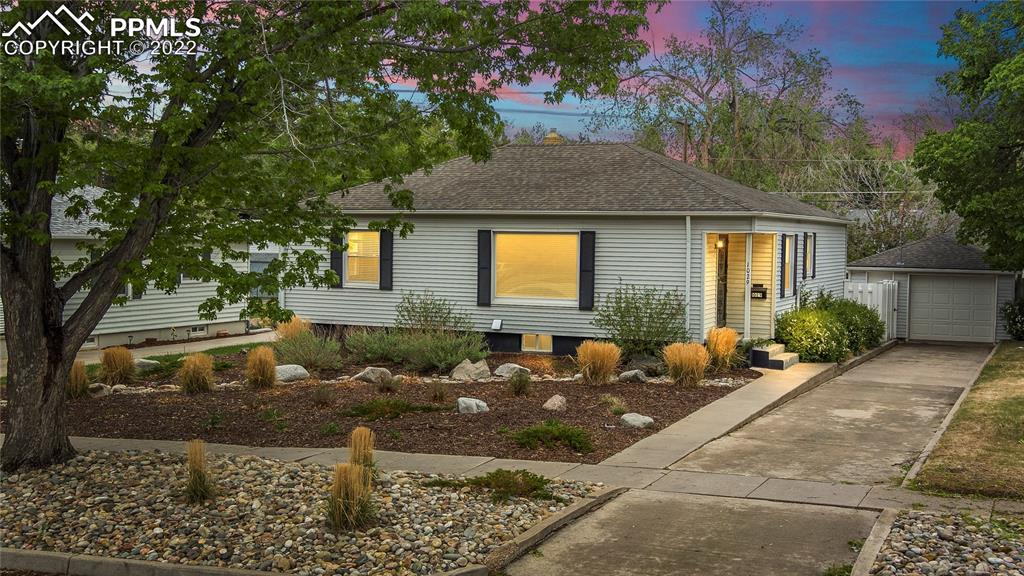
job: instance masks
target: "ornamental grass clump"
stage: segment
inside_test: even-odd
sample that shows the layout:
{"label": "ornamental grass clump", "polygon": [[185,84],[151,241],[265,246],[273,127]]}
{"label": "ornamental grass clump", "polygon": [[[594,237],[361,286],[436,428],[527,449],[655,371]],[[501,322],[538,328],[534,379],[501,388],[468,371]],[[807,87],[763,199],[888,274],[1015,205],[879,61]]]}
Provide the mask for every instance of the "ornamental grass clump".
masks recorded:
{"label": "ornamental grass clump", "polygon": [[328,385],[317,382],[312,394],[312,401],[316,406],[325,407],[333,405],[335,400],[333,389]]}
{"label": "ornamental grass clump", "polygon": [[288,321],[280,323],[276,326],[275,330],[278,340],[293,338],[305,333],[311,332],[311,327],[310,322],[303,319],[297,315],[293,315]]}
{"label": "ornamental grass clump", "polygon": [[349,463],[344,463],[335,465],[332,485],[324,506],[328,526],[336,532],[364,528],[372,522],[375,512],[371,499],[372,489],[370,482],[370,476],[362,466]]}
{"label": "ornamental grass clump", "polygon": [[589,340],[583,342],[576,350],[576,360],[581,374],[585,383],[595,385],[602,385],[608,382],[615,374],[621,359],[621,349],[614,343]]}
{"label": "ornamental grass clump", "polygon": [[76,360],[73,364],[68,376],[67,393],[68,397],[72,399],[80,398],[87,395],[89,383],[85,362],[81,360]]}
{"label": "ornamental grass clump", "polygon": [[193,394],[212,391],[214,380],[212,357],[207,354],[199,352],[187,356],[177,374],[178,385],[184,393]]}
{"label": "ornamental grass clump", "polygon": [[214,487],[207,468],[206,450],[204,441],[197,439],[187,442],[187,477],[185,491],[188,502],[197,503],[210,499],[214,494]]}
{"label": "ornamental grass clump", "polygon": [[373,470],[375,466],[373,455],[375,436],[373,432],[369,428],[362,426],[358,426],[351,432],[349,442],[349,464],[361,466],[368,470]]}
{"label": "ornamental grass clump", "polygon": [[436,402],[441,402],[445,401],[448,395],[448,387],[446,383],[438,378],[431,381],[429,386],[430,400]]}
{"label": "ornamental grass clump", "polygon": [[109,386],[128,384],[134,380],[136,375],[136,368],[133,354],[127,348],[119,346],[103,350],[101,361],[101,374],[103,382]]}
{"label": "ornamental grass clump", "polygon": [[247,356],[245,377],[248,384],[251,388],[258,389],[264,389],[272,387],[276,381],[276,363],[274,351],[269,346],[261,346],[251,349]]}
{"label": "ornamental grass clump", "polygon": [[711,329],[707,335],[706,349],[710,357],[710,367],[715,371],[721,371],[728,370],[737,358],[737,345],[740,339],[739,335],[734,329],[725,327],[717,327]]}
{"label": "ornamental grass clump", "polygon": [[674,343],[665,347],[662,352],[663,359],[668,369],[669,376],[677,383],[688,385],[696,385],[704,376],[710,364],[711,358],[707,350],[698,343]]}
{"label": "ornamental grass clump", "polygon": [[306,328],[285,336],[279,335],[278,340],[272,344],[277,359],[283,364],[298,364],[310,370],[337,369],[343,364],[342,351],[342,343],[332,332],[323,330],[313,330]]}

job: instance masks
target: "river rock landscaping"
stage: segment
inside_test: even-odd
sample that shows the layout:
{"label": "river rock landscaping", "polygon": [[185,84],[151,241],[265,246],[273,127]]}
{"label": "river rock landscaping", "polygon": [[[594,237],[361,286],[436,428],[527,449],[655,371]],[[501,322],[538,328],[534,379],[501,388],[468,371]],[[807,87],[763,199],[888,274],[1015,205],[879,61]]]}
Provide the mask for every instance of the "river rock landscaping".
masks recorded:
{"label": "river rock landscaping", "polygon": [[871,570],[872,575],[910,575],[929,574],[937,576],[978,576],[991,574],[1024,575],[1024,522],[1007,518],[994,518],[990,521],[962,515],[941,515],[911,511],[901,514],[897,519]]}
{"label": "river rock landscaping", "polygon": [[85,452],[64,465],[3,477],[0,498],[3,546],[165,562],[289,572],[302,575],[365,574],[425,574],[482,562],[493,550],[551,514],[594,491],[598,486],[583,482],[551,480],[543,497],[494,500],[492,491],[463,484],[460,478],[399,471],[379,472],[374,486],[375,524],[365,530],[335,533],[326,526],[323,503],[331,481],[330,469],[321,465],[291,463],[248,456],[213,456],[209,464],[216,495],[204,504],[188,504],[184,495],[184,456],[155,452]]}

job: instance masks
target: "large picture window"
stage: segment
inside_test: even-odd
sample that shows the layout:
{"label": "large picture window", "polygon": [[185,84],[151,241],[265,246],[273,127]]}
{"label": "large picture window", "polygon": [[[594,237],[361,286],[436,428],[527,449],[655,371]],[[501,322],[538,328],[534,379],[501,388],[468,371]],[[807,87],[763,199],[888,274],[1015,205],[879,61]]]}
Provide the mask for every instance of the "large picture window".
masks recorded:
{"label": "large picture window", "polygon": [[347,238],[348,248],[346,252],[345,277],[345,284],[378,284],[380,277],[380,234],[376,231],[353,231],[348,233]]}
{"label": "large picture window", "polygon": [[578,264],[579,234],[551,233],[496,233],[494,250],[495,260],[495,296],[499,298],[515,298],[575,301],[578,297]]}

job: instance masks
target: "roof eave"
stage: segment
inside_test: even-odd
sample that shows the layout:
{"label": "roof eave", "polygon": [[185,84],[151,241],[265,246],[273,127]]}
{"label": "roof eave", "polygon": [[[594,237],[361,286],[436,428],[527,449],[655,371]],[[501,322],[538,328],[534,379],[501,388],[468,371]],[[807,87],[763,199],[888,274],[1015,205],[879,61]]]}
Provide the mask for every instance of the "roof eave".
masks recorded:
{"label": "roof eave", "polygon": [[956,273],[979,274],[1008,275],[1015,275],[1020,272],[986,269],[939,268],[929,267],[915,267],[876,265],[859,265],[851,263],[847,265],[847,269],[854,270],[877,271],[894,271],[924,273]]}
{"label": "roof eave", "polygon": [[345,214],[358,215],[387,214],[403,213],[409,215],[438,215],[471,216],[506,215],[541,216],[695,216],[714,217],[718,216],[741,217],[765,217],[826,222],[845,225],[853,223],[847,219],[812,215],[801,215],[773,212],[731,211],[674,211],[670,210],[648,211],[554,211],[532,210],[417,210],[406,212],[394,209],[388,210],[346,209],[342,208]]}

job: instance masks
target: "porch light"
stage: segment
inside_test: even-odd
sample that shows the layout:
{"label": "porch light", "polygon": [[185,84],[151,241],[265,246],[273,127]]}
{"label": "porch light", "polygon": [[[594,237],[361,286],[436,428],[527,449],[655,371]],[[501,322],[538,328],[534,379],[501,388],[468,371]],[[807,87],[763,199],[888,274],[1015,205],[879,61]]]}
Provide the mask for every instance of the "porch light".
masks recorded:
{"label": "porch light", "polygon": [[724,240],[718,239],[715,244],[716,248],[724,248]]}

